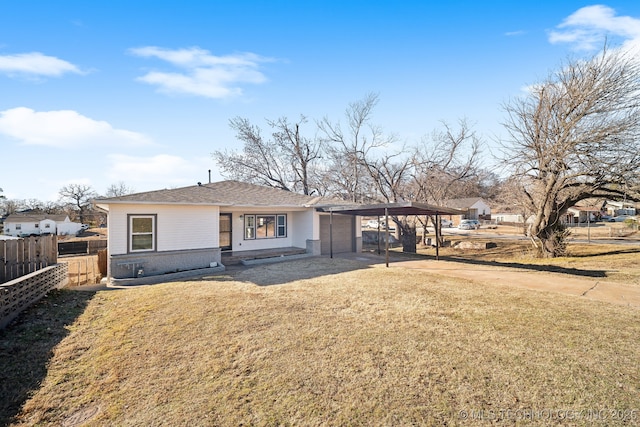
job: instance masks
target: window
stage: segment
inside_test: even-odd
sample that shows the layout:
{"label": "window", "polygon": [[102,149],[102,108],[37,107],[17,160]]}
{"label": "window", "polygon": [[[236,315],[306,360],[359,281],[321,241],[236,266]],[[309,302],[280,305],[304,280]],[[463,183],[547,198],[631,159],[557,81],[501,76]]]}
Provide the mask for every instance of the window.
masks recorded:
{"label": "window", "polygon": [[277,215],[244,215],[245,240],[271,238],[282,238],[287,237],[287,224],[286,215],[282,214]]}
{"label": "window", "polygon": [[286,215],[278,215],[277,218],[277,224],[276,237],[286,237]]}
{"label": "window", "polygon": [[155,250],[155,229],[156,215],[129,215],[129,248],[131,252],[146,251],[151,251]]}
{"label": "window", "polygon": [[52,224],[48,223],[45,223],[45,229],[50,229],[50,225]]}
{"label": "window", "polygon": [[16,225],[15,229],[17,230],[21,230],[21,224],[16,224]]}
{"label": "window", "polygon": [[244,217],[245,225],[244,230],[245,228],[245,237],[244,235],[245,240],[250,239],[255,239],[255,216],[251,215],[245,215]]}
{"label": "window", "polygon": [[275,215],[256,215],[256,238],[264,238],[275,237]]}

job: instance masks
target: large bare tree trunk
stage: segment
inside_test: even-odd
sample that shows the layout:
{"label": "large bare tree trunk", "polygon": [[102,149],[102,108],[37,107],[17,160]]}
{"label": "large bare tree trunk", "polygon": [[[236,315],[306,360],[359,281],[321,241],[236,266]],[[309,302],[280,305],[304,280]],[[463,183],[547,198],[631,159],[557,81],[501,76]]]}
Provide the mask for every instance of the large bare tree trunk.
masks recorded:
{"label": "large bare tree trunk", "polygon": [[628,184],[640,180],[640,105],[636,97],[640,90],[640,66],[636,59],[621,52],[609,51],[605,48],[603,52],[586,60],[577,60],[566,63],[545,81],[531,87],[528,96],[511,101],[505,109],[508,114],[505,126],[510,136],[510,146],[505,147],[508,155],[505,161],[513,171],[527,199],[527,208],[535,215],[529,234],[537,243],[543,257],[561,256],[565,253],[567,232],[560,220],[567,210],[578,202],[591,198],[640,199],[640,194],[630,192]]}

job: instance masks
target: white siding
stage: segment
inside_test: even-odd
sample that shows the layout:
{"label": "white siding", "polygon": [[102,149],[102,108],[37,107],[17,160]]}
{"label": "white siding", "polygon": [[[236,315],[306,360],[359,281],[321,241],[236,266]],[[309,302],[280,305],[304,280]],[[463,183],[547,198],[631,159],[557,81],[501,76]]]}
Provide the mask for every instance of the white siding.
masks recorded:
{"label": "white siding", "polygon": [[481,200],[479,200],[469,208],[477,210],[477,214],[480,215],[489,215],[491,214],[491,210],[489,206]]}
{"label": "white siding", "polygon": [[58,235],[76,235],[80,230],[82,224],[68,221],[67,221],[57,223],[56,227]]}
{"label": "white siding", "polygon": [[156,229],[157,237],[157,251],[165,251],[210,248],[219,247],[218,222],[218,216],[219,210],[217,206],[154,205],[113,204],[109,205],[108,227],[108,234],[110,255],[127,254],[128,224],[128,214],[140,214],[157,215]]}
{"label": "white siding", "polygon": [[[15,222],[5,222],[4,227],[4,233],[8,235],[15,236],[25,235],[32,234],[40,234],[39,222],[35,222],[30,220]],[[16,229],[16,226],[19,224],[21,228],[20,230]]]}
{"label": "white siding", "polygon": [[[314,227],[314,218],[317,219],[318,217],[315,211],[311,209],[301,212],[293,212],[290,230],[293,238],[293,246],[302,248],[306,248],[307,240],[314,240],[314,229],[320,227]],[[319,239],[318,235],[315,240]]]}
{"label": "white siding", "polygon": [[45,219],[40,221],[40,233],[47,233],[56,234],[56,223],[54,220],[50,219]]}
{"label": "white siding", "polygon": [[[295,247],[306,248],[306,239],[311,239],[313,227],[312,222],[314,217],[314,213],[313,209],[298,210],[266,208],[236,208],[232,211],[229,209],[222,208],[220,213],[232,213],[232,251],[238,251],[255,250],[275,248]],[[287,236],[283,238],[249,239],[244,239],[244,215],[261,215],[259,214],[272,215],[283,214],[287,216]]]}

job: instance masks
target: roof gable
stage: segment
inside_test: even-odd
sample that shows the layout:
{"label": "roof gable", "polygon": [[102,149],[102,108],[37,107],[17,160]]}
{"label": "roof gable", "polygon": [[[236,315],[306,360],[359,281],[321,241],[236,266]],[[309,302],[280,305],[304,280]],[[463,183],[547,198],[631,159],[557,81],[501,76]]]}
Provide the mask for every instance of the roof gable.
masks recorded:
{"label": "roof gable", "polygon": [[469,198],[450,199],[443,202],[444,206],[457,209],[467,209],[475,204],[480,201],[486,205],[486,203],[479,197],[473,197]]}

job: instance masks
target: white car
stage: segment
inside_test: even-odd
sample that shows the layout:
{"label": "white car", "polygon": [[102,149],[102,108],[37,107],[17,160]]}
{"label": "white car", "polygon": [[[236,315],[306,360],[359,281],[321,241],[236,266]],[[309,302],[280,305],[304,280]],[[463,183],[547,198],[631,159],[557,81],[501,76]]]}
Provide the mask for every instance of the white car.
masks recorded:
{"label": "white car", "polygon": [[444,228],[450,228],[453,226],[453,222],[450,220],[443,218],[441,218],[441,227]]}
{"label": "white car", "polygon": [[458,227],[460,229],[465,229],[470,230],[474,229],[476,230],[480,228],[480,224],[478,220],[463,219],[459,224]]}
{"label": "white car", "polygon": [[635,221],[636,219],[636,217],[629,215],[620,215],[609,219],[609,222],[623,222],[629,219]]}
{"label": "white car", "polygon": [[379,225],[379,222],[376,220],[369,220],[366,225],[367,228],[372,228],[377,229]]}

